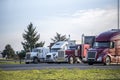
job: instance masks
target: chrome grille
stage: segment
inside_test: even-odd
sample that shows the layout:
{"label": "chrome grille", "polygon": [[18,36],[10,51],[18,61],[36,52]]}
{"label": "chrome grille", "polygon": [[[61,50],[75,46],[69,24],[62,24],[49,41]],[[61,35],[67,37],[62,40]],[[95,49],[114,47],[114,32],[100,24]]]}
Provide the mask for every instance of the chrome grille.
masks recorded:
{"label": "chrome grille", "polygon": [[58,57],[64,57],[64,51],[63,50],[59,50],[58,53]]}
{"label": "chrome grille", "polygon": [[93,53],[93,51],[89,51],[88,54],[88,59],[95,59],[96,55],[97,52],[94,51]]}

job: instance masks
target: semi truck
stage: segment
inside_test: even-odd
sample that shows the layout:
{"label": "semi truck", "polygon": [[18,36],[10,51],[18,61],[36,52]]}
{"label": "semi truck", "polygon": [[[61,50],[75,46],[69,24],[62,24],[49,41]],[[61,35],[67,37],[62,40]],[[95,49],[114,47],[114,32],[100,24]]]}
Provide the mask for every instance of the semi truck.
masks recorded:
{"label": "semi truck", "polygon": [[75,45],[75,41],[73,40],[69,40],[71,41],[61,41],[57,42],[51,47],[51,51],[46,55],[46,61],[47,63],[51,63],[56,62],[54,63],[68,62],[68,59],[66,57],[65,50],[66,50],[70,47],[68,46]]}
{"label": "semi truck", "polygon": [[49,49],[50,48],[44,47],[39,47],[32,49],[32,51],[31,52],[27,52],[25,58],[25,63],[27,64],[32,63],[45,62],[46,56],[46,54],[50,52]]}
{"label": "semi truck", "polygon": [[83,62],[87,62],[87,53],[88,49],[92,47],[95,39],[95,36],[83,36],[82,39],[82,44],[77,45],[73,46],[69,46],[71,47],[67,50],[66,50],[65,54],[66,53],[68,59],[68,63],[71,64],[76,63],[80,62],[79,63]]}
{"label": "semi truck", "polygon": [[118,29],[113,29],[108,31],[107,31],[100,34],[96,37],[95,42],[93,46],[93,48],[89,49],[87,55],[88,53],[87,58],[87,60],[89,65],[93,65],[95,63],[103,63],[105,65],[110,65],[111,63],[118,64],[120,63],[120,30]]}

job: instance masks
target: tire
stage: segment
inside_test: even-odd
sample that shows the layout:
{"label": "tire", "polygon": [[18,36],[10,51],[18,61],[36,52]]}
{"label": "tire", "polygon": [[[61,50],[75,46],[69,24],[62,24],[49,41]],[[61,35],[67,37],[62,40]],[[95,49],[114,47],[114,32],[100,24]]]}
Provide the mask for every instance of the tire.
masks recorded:
{"label": "tire", "polygon": [[105,65],[110,65],[111,61],[111,60],[109,56],[107,56],[105,60],[104,66]]}
{"label": "tire", "polygon": [[36,58],[34,58],[33,63],[38,64],[38,59]]}
{"label": "tire", "polygon": [[88,62],[88,65],[93,65],[93,62]]}
{"label": "tire", "polygon": [[75,58],[75,63],[82,63],[82,59],[78,57]]}
{"label": "tire", "polygon": [[29,64],[29,62],[25,62],[25,64]]}
{"label": "tire", "polygon": [[74,64],[74,58],[73,57],[69,57],[68,61],[70,65],[71,64]]}

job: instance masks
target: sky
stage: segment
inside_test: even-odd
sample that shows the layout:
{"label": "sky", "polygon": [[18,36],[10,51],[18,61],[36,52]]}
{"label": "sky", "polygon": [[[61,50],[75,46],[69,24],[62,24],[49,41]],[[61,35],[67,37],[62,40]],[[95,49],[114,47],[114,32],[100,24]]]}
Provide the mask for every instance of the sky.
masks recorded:
{"label": "sky", "polygon": [[51,39],[52,38],[56,35],[56,31],[57,32],[63,35],[66,35],[67,38],[69,34],[72,40],[81,40],[81,36],[82,34],[90,36],[93,35],[98,35],[102,32],[113,29],[116,29],[117,27],[117,0],[0,0],[0,51],[2,51],[5,47],[5,45],[10,44],[15,51],[19,51],[19,50],[23,49],[21,42],[24,42],[22,35],[24,32],[24,30],[27,30],[27,26],[32,22],[34,27],[36,27],[36,31],[40,34],[40,38],[38,42],[43,41],[45,41],[45,46],[47,46],[52,42]]}

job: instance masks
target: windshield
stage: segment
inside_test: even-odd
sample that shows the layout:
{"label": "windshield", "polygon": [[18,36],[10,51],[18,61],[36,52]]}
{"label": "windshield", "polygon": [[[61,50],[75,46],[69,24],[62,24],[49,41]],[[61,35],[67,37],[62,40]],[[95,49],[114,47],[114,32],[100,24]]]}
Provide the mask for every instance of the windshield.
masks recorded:
{"label": "windshield", "polygon": [[61,48],[53,48],[52,47],[51,52],[58,52],[56,51],[61,50]]}
{"label": "windshield", "polygon": [[96,48],[109,48],[110,46],[110,42],[95,42],[93,47]]}
{"label": "windshield", "polygon": [[96,36],[85,36],[84,39],[84,44],[88,44],[92,47],[94,43],[95,37]]}
{"label": "windshield", "polygon": [[33,49],[32,52],[37,52],[41,53],[41,49]]}

